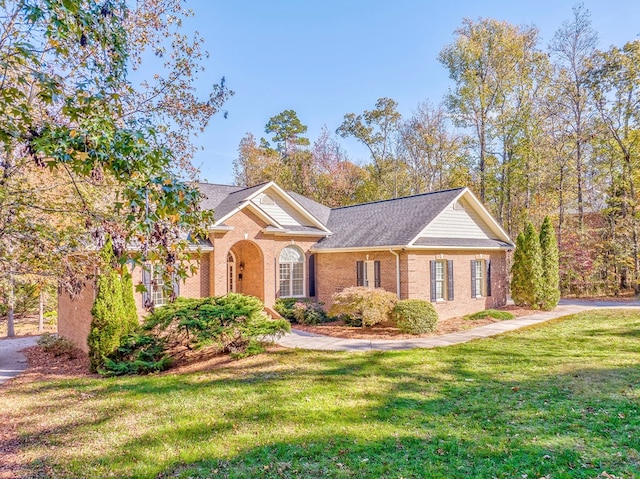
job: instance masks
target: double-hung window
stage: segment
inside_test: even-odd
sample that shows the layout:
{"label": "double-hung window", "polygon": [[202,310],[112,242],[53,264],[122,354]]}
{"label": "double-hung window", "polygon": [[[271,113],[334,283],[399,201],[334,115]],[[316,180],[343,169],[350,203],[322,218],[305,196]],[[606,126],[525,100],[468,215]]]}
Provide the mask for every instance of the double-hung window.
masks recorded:
{"label": "double-hung window", "polygon": [[430,261],[430,298],[432,302],[447,301],[452,301],[454,297],[453,270],[453,261],[451,260],[438,259]]}
{"label": "double-hung window", "polygon": [[380,288],[381,286],[380,261],[356,261],[356,285],[371,288]]}
{"label": "double-hung window", "polygon": [[491,296],[491,264],[490,260],[480,259],[471,260],[471,295],[473,298],[478,297],[486,297]]}
{"label": "double-hung window", "polygon": [[282,250],[279,259],[279,297],[304,297],[304,253],[297,246],[288,246]]}
{"label": "double-hung window", "polygon": [[147,265],[142,271],[142,279],[146,290],[143,294],[143,307],[150,309],[168,304],[171,294],[176,298],[179,294],[179,284],[176,278],[172,277],[172,281],[171,288],[168,288],[163,279],[163,269],[159,266]]}

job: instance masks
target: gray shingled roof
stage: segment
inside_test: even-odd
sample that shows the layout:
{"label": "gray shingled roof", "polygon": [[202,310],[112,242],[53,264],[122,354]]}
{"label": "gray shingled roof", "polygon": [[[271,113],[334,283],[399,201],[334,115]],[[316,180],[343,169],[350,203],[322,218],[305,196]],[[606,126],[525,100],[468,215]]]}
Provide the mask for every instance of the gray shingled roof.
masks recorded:
{"label": "gray shingled roof", "polygon": [[306,197],[292,191],[286,191],[293,199],[299,203],[310,213],[318,220],[324,225],[326,225],[328,221],[331,212],[331,208],[316,202]]}
{"label": "gray shingled roof", "polygon": [[[314,247],[318,249],[328,249],[403,246],[408,244],[448,205],[462,192],[464,188],[453,189],[332,209],[291,191],[287,193],[332,232],[331,236],[321,239]],[[265,183],[248,188],[201,183],[197,186],[206,197],[202,202],[202,208],[214,210],[216,221],[232,211],[259,189],[263,187]],[[435,238],[420,238],[415,242],[415,246],[470,247],[494,247],[507,248],[513,246],[501,241],[489,239]],[[294,231],[301,231],[315,232],[315,228],[302,226],[285,228]]]}
{"label": "gray shingled roof", "polygon": [[236,186],[231,186],[202,183],[198,183],[198,188],[206,197],[201,203],[201,208],[207,210],[214,210],[214,218],[216,221],[226,215],[242,203],[257,190],[264,186],[264,183],[247,188]]}
{"label": "gray shingled roof", "polygon": [[449,204],[462,192],[464,188],[459,188],[436,192],[333,209],[331,210],[327,226],[334,234],[321,240],[315,246],[319,249],[351,248],[406,245],[412,240]]}
{"label": "gray shingled roof", "polygon": [[204,195],[200,205],[203,210],[215,210],[218,205],[231,193],[244,189],[243,187],[237,186],[224,185],[204,183],[197,183],[196,186],[200,192]]}

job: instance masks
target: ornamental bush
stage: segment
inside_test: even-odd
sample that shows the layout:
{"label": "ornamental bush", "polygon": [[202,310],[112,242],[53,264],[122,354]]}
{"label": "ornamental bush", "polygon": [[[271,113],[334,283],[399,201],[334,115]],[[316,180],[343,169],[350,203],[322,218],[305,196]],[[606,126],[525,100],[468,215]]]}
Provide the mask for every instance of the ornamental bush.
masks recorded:
{"label": "ornamental bush", "polygon": [[406,299],[398,301],[393,310],[393,317],[398,327],[402,332],[412,334],[419,334],[434,331],[438,320],[438,316],[432,304],[428,301],[415,299]]}
{"label": "ornamental bush", "polygon": [[332,316],[342,317],[347,325],[369,327],[375,324],[391,319],[392,312],[394,307],[398,301],[396,294],[388,292],[386,290],[378,288],[374,289],[365,287],[349,287],[340,292],[333,295],[333,303],[328,314]]}
{"label": "ornamental bush", "polygon": [[275,310],[286,319],[301,324],[314,325],[330,321],[331,319],[323,308],[324,304],[312,298],[278,298],[274,306]]}
{"label": "ornamental bush", "polygon": [[177,359],[189,352],[201,349],[210,354],[228,353],[240,357],[264,351],[263,343],[271,341],[290,330],[290,323],[284,319],[273,320],[264,313],[264,304],[257,298],[236,293],[230,293],[224,296],[197,299],[177,298],[175,302],[158,308],[147,318],[137,334],[130,335],[117,350],[107,358],[102,372],[109,375],[132,374],[144,374],[166,369]]}

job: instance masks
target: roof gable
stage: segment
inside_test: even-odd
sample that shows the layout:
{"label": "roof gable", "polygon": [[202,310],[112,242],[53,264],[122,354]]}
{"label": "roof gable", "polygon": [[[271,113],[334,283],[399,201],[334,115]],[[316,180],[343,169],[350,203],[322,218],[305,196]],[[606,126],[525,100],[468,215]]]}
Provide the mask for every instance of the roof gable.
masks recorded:
{"label": "roof gable", "polygon": [[331,209],[327,227],[335,234],[327,238],[321,240],[316,244],[316,249],[340,249],[403,246],[407,245],[449,204],[462,192],[462,188],[454,189],[368,203],[346,207]]}
{"label": "roof gable", "polygon": [[227,219],[243,209],[248,208],[259,216],[271,227],[278,231],[291,230],[300,233],[306,230],[310,233],[316,232],[323,234],[329,233],[327,226],[304,208],[304,206],[273,182],[269,182],[247,188],[237,187],[224,187],[220,185],[201,184],[201,190],[206,197],[201,203],[203,207],[214,211],[214,227],[222,225]]}
{"label": "roof gable", "polygon": [[507,247],[512,245],[511,239],[468,188],[465,188],[450,204],[446,205],[438,215],[411,241],[410,245],[421,245],[425,246],[430,244],[447,243],[446,239],[455,241],[448,241],[452,245],[462,242],[468,246],[475,244],[480,247],[487,244],[487,239]]}

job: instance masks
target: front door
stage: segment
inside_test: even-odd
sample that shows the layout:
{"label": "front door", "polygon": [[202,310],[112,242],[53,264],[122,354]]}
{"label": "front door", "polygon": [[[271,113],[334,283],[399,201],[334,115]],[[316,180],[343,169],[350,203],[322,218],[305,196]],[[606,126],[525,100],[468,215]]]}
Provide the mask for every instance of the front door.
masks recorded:
{"label": "front door", "polygon": [[227,292],[237,292],[236,277],[236,263],[234,255],[230,252],[228,255],[227,264],[227,277],[228,285]]}

